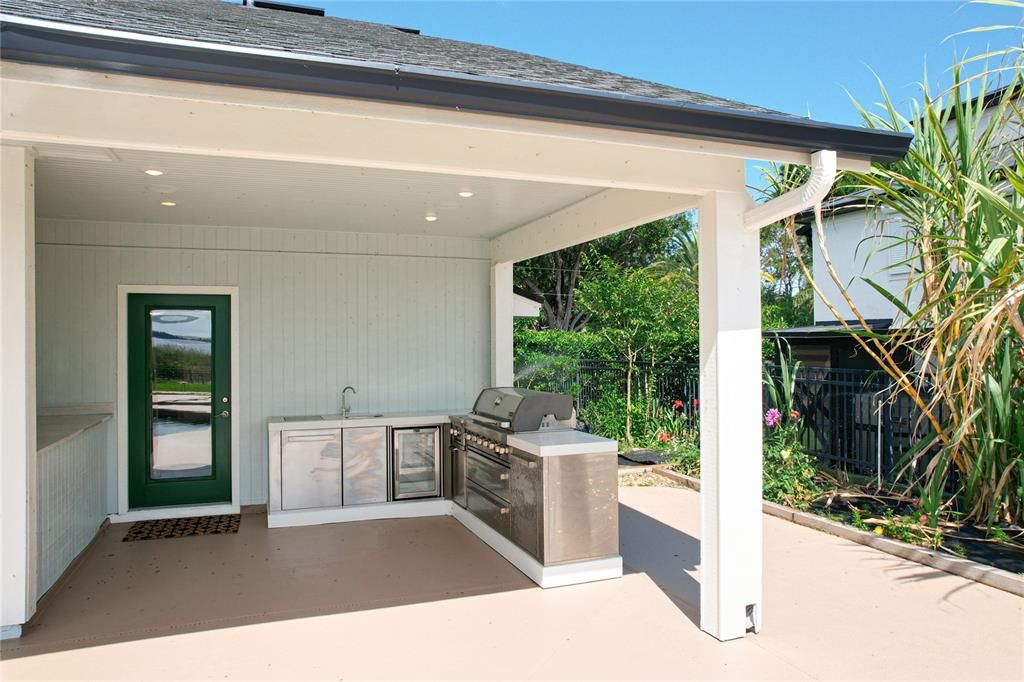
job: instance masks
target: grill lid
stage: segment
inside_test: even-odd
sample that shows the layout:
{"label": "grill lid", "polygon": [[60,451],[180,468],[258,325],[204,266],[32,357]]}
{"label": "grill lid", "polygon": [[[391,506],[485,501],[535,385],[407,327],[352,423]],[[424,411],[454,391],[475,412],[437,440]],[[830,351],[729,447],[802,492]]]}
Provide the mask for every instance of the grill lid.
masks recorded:
{"label": "grill lid", "polygon": [[570,420],[573,415],[573,403],[571,397],[567,395],[508,387],[485,388],[478,397],[473,409],[474,414],[509,424],[506,428],[514,432],[537,431],[540,427],[545,416],[553,415],[556,420],[563,421]]}

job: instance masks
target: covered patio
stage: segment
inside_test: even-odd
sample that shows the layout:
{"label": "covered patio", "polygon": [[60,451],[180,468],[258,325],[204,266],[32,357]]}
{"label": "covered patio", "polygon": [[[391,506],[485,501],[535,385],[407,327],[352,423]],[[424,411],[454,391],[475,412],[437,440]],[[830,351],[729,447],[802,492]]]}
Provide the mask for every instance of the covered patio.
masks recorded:
{"label": "covered patio", "polygon": [[[761,499],[759,228],[820,202],[839,170],[897,158],[907,151],[908,136],[820,123],[735,102],[521,55],[513,62],[483,46],[448,45],[468,61],[455,71],[439,42],[394,29],[202,0],[150,4],[139,14],[127,0],[85,4],[65,17],[47,1],[5,2],[0,160],[2,164],[0,426],[3,497],[3,636],[18,638],[47,591],[106,518],[114,523],[78,574],[117,586],[75,606],[74,579],[28,639],[77,641],[106,617],[97,603],[147,610],[134,624],[164,633],[212,622],[278,620],[307,571],[330,578],[302,558],[333,551],[350,580],[329,599],[299,598],[328,605],[340,628],[400,608],[454,623],[441,605],[476,601],[443,599],[479,591],[504,603],[511,588],[533,620],[565,603],[592,611],[639,588],[637,618],[689,615],[669,629],[698,627],[721,641],[742,638],[765,623]],[[449,522],[450,493],[440,491],[426,505],[443,518],[333,529],[332,541],[317,548],[320,529],[269,531],[250,515],[240,536],[158,543],[152,548],[118,544],[119,524],[138,519],[232,513],[269,502],[268,419],[346,413],[342,387],[355,389],[359,412],[438,414],[437,433],[486,386],[512,386],[513,263],[691,209],[699,212],[703,493],[651,526],[679,539],[685,577],[655,561],[648,575],[548,594],[533,589]],[[220,436],[217,466],[173,457],[168,470],[216,471],[224,486],[194,502],[133,502],[130,421],[150,400],[131,393],[129,296],[214,296],[225,313],[223,382],[204,408]],[[437,565],[436,546],[419,559],[437,586],[395,597],[382,547],[398,553],[406,531],[414,545],[426,533],[458,549]],[[805,186],[756,207],[744,189],[748,160],[800,163],[812,168]],[[201,567],[213,580],[284,581],[281,591],[217,591],[225,600],[176,601],[197,581],[183,566]],[[622,550],[639,568],[665,545],[631,534],[624,521]],[[40,441],[59,417],[96,415],[86,444],[74,429]],[[161,573],[139,602],[121,599],[137,576],[155,561]],[[378,610],[364,610],[355,598],[371,575],[383,579]],[[400,42],[409,63],[381,63],[383,51]],[[271,566],[271,574],[249,573],[253,561]],[[553,620],[574,631],[576,614]],[[697,523],[702,530],[697,593]],[[110,635],[126,638],[117,616]],[[670,599],[656,584],[674,584]],[[145,647],[153,639],[114,646]]]}
{"label": "covered patio", "polygon": [[[622,553],[628,570],[623,579],[548,591],[537,587],[451,519],[412,519],[268,530],[259,515],[245,515],[239,535],[121,543],[124,527],[109,526],[79,569],[59,589],[21,640],[4,645],[4,674],[10,678],[132,678],[145,669],[148,678],[283,678],[537,679],[602,678],[689,679],[1018,679],[1022,665],[1021,600],[1013,595],[771,517],[765,517],[766,603],[771,615],[762,634],[723,647],[701,633],[697,624],[699,550],[698,495],[686,489],[621,488]],[[401,561],[385,561],[383,552],[393,552]]]}

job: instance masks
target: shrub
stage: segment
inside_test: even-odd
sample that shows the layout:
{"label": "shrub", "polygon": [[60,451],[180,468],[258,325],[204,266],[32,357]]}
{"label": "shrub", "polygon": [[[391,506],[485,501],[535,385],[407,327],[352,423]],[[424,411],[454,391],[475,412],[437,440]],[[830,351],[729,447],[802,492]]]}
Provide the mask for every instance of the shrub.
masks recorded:
{"label": "shrub", "polygon": [[763,480],[763,496],[766,500],[805,511],[822,492],[816,477],[817,471],[815,461],[804,449],[799,440],[800,420],[792,420],[788,423],[769,427],[764,443]]}

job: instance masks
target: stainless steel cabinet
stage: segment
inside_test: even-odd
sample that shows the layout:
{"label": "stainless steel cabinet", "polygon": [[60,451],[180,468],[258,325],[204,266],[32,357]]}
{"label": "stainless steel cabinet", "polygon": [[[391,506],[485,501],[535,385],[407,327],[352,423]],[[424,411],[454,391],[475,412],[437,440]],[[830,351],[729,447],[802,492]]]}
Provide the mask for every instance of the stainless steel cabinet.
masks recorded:
{"label": "stainless steel cabinet", "polygon": [[281,507],[285,510],[340,506],[342,501],[341,480],[342,468],[341,429],[318,429],[316,430],[286,431],[282,433],[281,450]]}
{"label": "stainless steel cabinet", "polygon": [[543,472],[542,463],[539,458],[525,453],[513,452],[510,458],[511,470],[510,503],[510,536],[513,541],[537,560],[543,562]]}
{"label": "stainless steel cabinet", "polygon": [[451,461],[452,469],[452,499],[463,508],[467,508],[466,489],[466,450],[453,444]]}
{"label": "stainless steel cabinet", "polygon": [[441,495],[440,434],[440,426],[439,427],[396,428],[392,430],[393,442],[393,471],[394,491],[393,498],[397,500],[424,497],[435,497]]}
{"label": "stainless steel cabinet", "polygon": [[482,521],[504,536],[509,538],[510,532],[510,505],[504,500],[494,495],[476,484],[471,480],[467,480],[466,486],[467,490],[467,509]]}
{"label": "stainless steel cabinet", "polygon": [[342,438],[343,443],[342,456],[343,467],[342,476],[342,501],[345,506],[386,502],[388,498],[388,431],[386,426],[379,427],[344,428]]}

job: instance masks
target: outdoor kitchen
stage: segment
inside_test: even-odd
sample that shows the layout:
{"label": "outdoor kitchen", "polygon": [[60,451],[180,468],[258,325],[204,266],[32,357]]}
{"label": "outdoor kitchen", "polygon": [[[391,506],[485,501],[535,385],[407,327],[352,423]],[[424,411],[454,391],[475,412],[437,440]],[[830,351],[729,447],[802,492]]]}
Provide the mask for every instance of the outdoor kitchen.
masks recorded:
{"label": "outdoor kitchen", "polygon": [[487,388],[480,393],[470,413],[421,412],[350,414],[344,391],[341,414],[268,418],[269,488],[267,522],[270,528],[377,519],[451,515],[543,588],[622,577],[618,529],[617,442],[577,430],[573,402],[569,396],[514,388]]}

